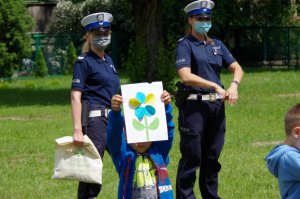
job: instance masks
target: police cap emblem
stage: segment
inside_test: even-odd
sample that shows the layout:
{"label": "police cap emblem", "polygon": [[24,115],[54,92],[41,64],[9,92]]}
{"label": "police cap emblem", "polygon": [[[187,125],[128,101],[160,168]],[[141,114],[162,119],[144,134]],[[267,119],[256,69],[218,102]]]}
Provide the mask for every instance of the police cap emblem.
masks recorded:
{"label": "police cap emblem", "polygon": [[100,22],[104,21],[104,14],[101,14],[97,15],[97,20]]}
{"label": "police cap emblem", "polygon": [[206,8],[207,6],[207,1],[201,1],[200,4],[200,8]]}

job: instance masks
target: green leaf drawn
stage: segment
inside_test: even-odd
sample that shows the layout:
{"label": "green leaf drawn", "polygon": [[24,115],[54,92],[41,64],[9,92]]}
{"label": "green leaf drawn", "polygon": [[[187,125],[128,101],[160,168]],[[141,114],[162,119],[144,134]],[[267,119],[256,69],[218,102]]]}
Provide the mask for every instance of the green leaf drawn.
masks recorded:
{"label": "green leaf drawn", "polygon": [[145,126],[137,120],[135,119],[133,119],[132,123],[134,128],[139,131],[141,131],[145,129]]}
{"label": "green leaf drawn", "polygon": [[148,127],[149,129],[154,130],[158,128],[159,124],[159,119],[157,118],[155,118]]}

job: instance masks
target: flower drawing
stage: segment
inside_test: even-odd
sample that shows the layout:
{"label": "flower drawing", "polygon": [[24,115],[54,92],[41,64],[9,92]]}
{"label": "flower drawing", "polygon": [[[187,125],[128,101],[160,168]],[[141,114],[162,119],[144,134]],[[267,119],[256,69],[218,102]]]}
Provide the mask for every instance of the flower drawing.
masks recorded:
{"label": "flower drawing", "polygon": [[[159,124],[159,120],[160,119],[156,118],[148,125],[147,117],[151,117],[151,116],[155,115],[156,111],[154,107],[153,106],[155,102],[155,98],[154,94],[151,93],[146,96],[143,92],[137,92],[135,98],[130,98],[129,103],[130,107],[134,109],[135,116],[136,116],[138,120],[134,119],[133,119],[132,123],[134,128],[139,131],[146,130],[147,142],[149,139],[149,133],[148,129],[154,130],[158,128]],[[142,121],[144,118],[144,124]]]}
{"label": "flower drawing", "polygon": [[129,101],[130,106],[135,109],[135,113],[136,117],[140,120],[143,119],[145,115],[149,117],[155,114],[155,109],[152,105],[154,104],[155,100],[155,98],[153,94],[148,94],[146,97],[144,93],[140,92],[139,92],[136,94],[136,98],[131,98]]}

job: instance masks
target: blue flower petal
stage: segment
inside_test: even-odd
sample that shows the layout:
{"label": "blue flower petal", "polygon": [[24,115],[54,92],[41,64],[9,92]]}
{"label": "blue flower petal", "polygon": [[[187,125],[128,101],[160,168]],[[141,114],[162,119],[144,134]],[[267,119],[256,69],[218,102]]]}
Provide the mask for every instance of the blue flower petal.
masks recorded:
{"label": "blue flower petal", "polygon": [[136,98],[142,105],[145,101],[145,97],[146,98],[144,93],[140,92],[137,92],[136,97]]}
{"label": "blue flower petal", "polygon": [[155,108],[152,106],[150,105],[148,105],[145,107],[146,113],[144,113],[148,116],[151,116],[155,114],[156,112]]}
{"label": "blue flower petal", "polygon": [[135,110],[135,114],[136,116],[139,120],[143,118],[146,112],[145,108],[143,107],[137,107]]}

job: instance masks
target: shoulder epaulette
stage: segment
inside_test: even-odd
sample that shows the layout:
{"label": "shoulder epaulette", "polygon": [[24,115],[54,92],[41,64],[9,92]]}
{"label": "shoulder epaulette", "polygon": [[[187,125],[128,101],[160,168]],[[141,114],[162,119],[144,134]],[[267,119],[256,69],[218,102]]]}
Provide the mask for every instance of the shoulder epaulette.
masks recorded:
{"label": "shoulder epaulette", "polygon": [[83,53],[85,54],[82,54],[77,57],[77,61],[83,61],[87,55],[87,53]]}
{"label": "shoulder epaulette", "polygon": [[187,36],[185,36],[181,38],[178,40],[178,43],[184,40]]}

